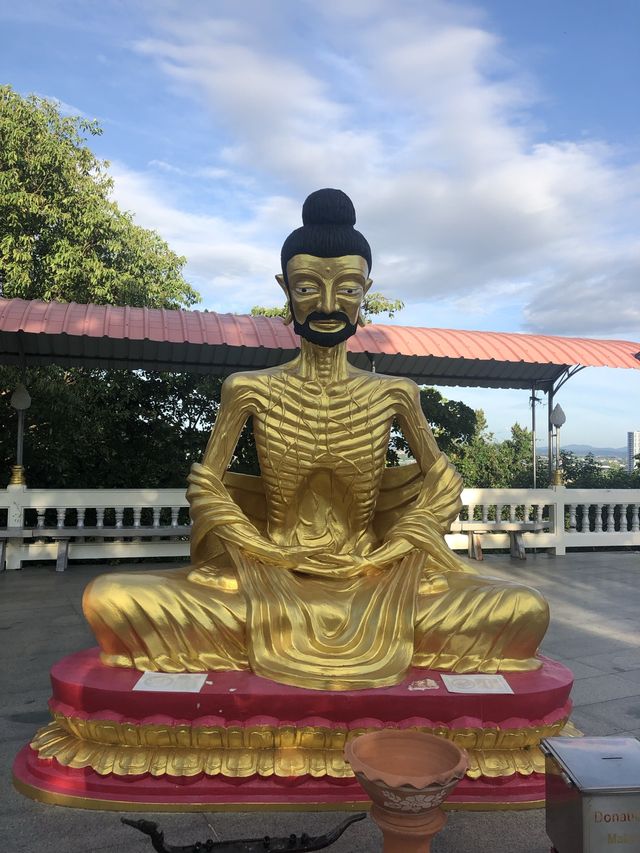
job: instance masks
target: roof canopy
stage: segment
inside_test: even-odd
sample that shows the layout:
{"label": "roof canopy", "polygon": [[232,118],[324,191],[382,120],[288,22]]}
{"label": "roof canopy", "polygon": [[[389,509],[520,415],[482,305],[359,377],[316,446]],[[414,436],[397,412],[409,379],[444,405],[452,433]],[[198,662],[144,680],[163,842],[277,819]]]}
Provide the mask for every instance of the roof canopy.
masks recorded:
{"label": "roof canopy", "polygon": [[[298,337],[278,318],[185,311],[0,299],[0,362],[31,365],[55,363],[63,365],[205,373],[224,375],[240,370],[264,368],[291,359],[298,349]],[[402,375],[426,384],[515,388],[538,388],[546,391],[571,368],[580,365],[640,369],[640,343],[626,341],[391,326],[375,323],[359,330],[349,341],[350,361],[358,367],[392,375]]]}

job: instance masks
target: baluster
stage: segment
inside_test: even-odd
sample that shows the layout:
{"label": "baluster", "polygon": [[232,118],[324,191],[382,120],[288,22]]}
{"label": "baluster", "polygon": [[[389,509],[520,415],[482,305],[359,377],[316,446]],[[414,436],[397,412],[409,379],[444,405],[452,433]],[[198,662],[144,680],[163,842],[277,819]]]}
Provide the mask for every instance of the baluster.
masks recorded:
{"label": "baluster", "polygon": [[142,507],[133,507],[133,526],[136,528],[140,527]]}
{"label": "baluster", "polygon": [[104,521],[105,507],[96,507],[96,527],[101,529],[104,525]]}
{"label": "baluster", "polygon": [[510,504],[509,507],[509,521],[514,523],[516,519],[515,515],[517,506],[514,504]]}
{"label": "baluster", "polygon": [[44,528],[45,524],[45,509],[37,509],[37,528]]}
{"label": "baluster", "polygon": [[153,519],[152,526],[157,529],[160,525],[160,519],[161,507],[153,507]]}
{"label": "baluster", "polygon": [[573,503],[569,505],[569,531],[575,532],[577,528],[576,513],[577,505]]}
{"label": "baluster", "polygon": [[631,531],[636,533],[640,531],[640,504],[634,504],[632,508],[631,527]]}
{"label": "baluster", "polygon": [[541,504],[536,504],[535,507],[535,521],[538,522],[542,522],[543,518],[543,512],[544,506]]}
{"label": "baluster", "polygon": [[620,518],[620,522],[619,529],[621,533],[628,531],[628,525],[627,512],[628,504],[622,504],[621,507]]}
{"label": "baluster", "polygon": [[123,519],[124,507],[114,507],[115,515],[115,528],[122,528],[123,524]]}
{"label": "baluster", "polygon": [[[82,507],[75,507],[76,515],[76,525],[78,529],[83,529],[85,524],[85,514],[86,510]],[[76,542],[83,542],[85,541],[84,537],[78,535]]]}
{"label": "baluster", "polygon": [[602,511],[603,507],[603,503],[598,503],[594,505],[596,509],[595,514],[595,523],[594,532],[598,533],[602,532],[603,526]]}
{"label": "baluster", "polygon": [[488,515],[489,505],[485,503],[483,503],[481,509],[482,514],[481,518],[483,523],[487,523],[488,521]]}
{"label": "baluster", "polygon": [[615,508],[616,504],[606,504],[607,515],[606,528],[606,532],[615,532]]}
{"label": "baluster", "polygon": [[171,509],[171,527],[178,527],[178,515],[180,507],[173,506]]}
{"label": "baluster", "polygon": [[582,514],[581,533],[590,533],[590,517],[589,519],[590,504],[582,504]]}
{"label": "baluster", "polygon": [[505,505],[500,504],[496,504],[496,514],[495,523],[498,524],[501,522],[502,518],[502,514],[503,506]]}
{"label": "baluster", "polygon": [[66,511],[65,508],[56,508],[57,522],[57,528],[64,528],[65,516]]}
{"label": "baluster", "polygon": [[468,512],[467,511],[467,516],[469,521],[473,521],[474,520],[475,508],[475,504],[469,504],[467,508]]}

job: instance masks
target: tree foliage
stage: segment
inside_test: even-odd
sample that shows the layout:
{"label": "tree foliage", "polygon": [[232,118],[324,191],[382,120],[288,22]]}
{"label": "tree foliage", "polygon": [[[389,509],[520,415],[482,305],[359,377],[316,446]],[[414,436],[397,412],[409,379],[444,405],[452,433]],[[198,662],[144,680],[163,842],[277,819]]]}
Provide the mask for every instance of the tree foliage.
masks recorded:
{"label": "tree foliage", "polygon": [[565,483],[568,487],[593,489],[602,488],[640,488],[640,467],[636,467],[633,472],[628,472],[620,462],[613,460],[605,467],[590,453],[583,457],[576,456],[573,452],[560,450],[561,462]]}
{"label": "tree foliage", "polygon": [[390,299],[378,292],[370,292],[365,295],[362,306],[362,312],[367,322],[371,322],[371,317],[382,314],[386,314],[389,318],[393,318],[396,314],[404,308],[404,302],[399,299]]}
{"label": "tree foliage", "polygon": [[0,87],[0,296],[37,299],[170,308],[186,307],[200,300],[198,295],[183,278],[181,271],[186,259],[176,255],[156,233],[135,225],[131,215],[120,210],[110,196],[114,184],[107,171],[109,163],[97,159],[85,143],[85,138],[103,133],[98,123],[79,117],[62,116],[55,102],[32,95],[24,99],[7,85]]}
{"label": "tree foliage", "polygon": [[[82,118],[62,116],[54,102],[33,96],[22,98],[6,85],[0,88],[0,295],[7,297],[172,308],[188,307],[200,298],[182,276],[183,259],[176,255],[157,234],[139,227],[110,198],[112,186],[106,162],[96,159],[84,139],[102,133],[97,123]],[[10,394],[20,379],[29,386],[33,407],[26,413],[25,458],[30,485],[45,487],[183,486],[189,463],[200,455],[215,412],[215,396],[220,380],[136,372],[72,369],[50,366],[29,369],[24,377],[17,368],[0,367],[0,460],[7,475],[15,453],[16,415],[9,405]]]}
{"label": "tree foliage", "polygon": [[[455,448],[452,458],[462,476],[465,487],[524,488],[533,486],[533,461],[532,457],[531,432],[517,423],[512,426],[510,437],[502,442],[496,442],[494,436],[488,429],[486,419],[482,410],[476,410],[476,430],[470,441]],[[547,477],[545,460],[538,460],[538,480],[542,485],[546,485]]]}
{"label": "tree foliage", "polygon": [[[32,486],[73,488],[170,487],[183,486],[191,463],[199,460],[217,410],[215,401],[220,380],[189,374],[165,374],[128,371],[72,370],[52,367],[45,370],[30,371],[28,376],[32,405],[27,414],[25,453],[29,482]],[[2,442],[4,470],[8,472],[13,456],[13,443],[8,447]]]}
{"label": "tree foliage", "polygon": [[[448,400],[434,388],[423,386],[420,390],[421,407],[440,449],[452,456],[474,437],[476,430],[476,412],[462,402]],[[403,457],[412,459],[411,449],[398,424],[394,422],[387,459],[390,465],[397,465]]]}
{"label": "tree foliage", "polygon": [[263,316],[273,318],[275,317],[286,318],[288,311],[288,304],[283,305],[285,306],[277,307],[253,306],[250,311],[251,316]]}

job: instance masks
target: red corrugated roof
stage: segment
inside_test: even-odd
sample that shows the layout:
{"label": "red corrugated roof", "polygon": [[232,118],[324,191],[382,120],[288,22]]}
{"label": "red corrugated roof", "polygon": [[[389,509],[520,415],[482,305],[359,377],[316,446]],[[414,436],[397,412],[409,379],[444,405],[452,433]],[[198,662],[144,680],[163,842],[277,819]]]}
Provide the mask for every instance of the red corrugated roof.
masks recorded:
{"label": "red corrugated roof", "polygon": [[[51,362],[102,366],[226,373],[239,369],[262,367],[288,359],[299,344],[291,326],[285,326],[279,318],[201,312],[0,299],[0,359],[6,362],[46,363]],[[530,387],[533,382],[549,384],[569,366],[576,365],[640,369],[640,343],[626,341],[395,326],[375,323],[361,329],[349,342],[352,362],[368,367],[374,358],[378,372],[409,376],[436,384],[486,385],[500,387]]]}

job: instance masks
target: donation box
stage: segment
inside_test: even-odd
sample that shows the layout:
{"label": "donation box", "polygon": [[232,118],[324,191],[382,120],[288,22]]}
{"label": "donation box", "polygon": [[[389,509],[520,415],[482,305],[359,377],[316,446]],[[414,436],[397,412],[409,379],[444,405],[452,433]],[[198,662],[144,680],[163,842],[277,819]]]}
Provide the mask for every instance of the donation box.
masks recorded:
{"label": "donation box", "polygon": [[640,853],[640,740],[627,737],[590,737],[578,738],[555,737],[542,740],[541,745],[546,760],[546,831],[557,853]]}

